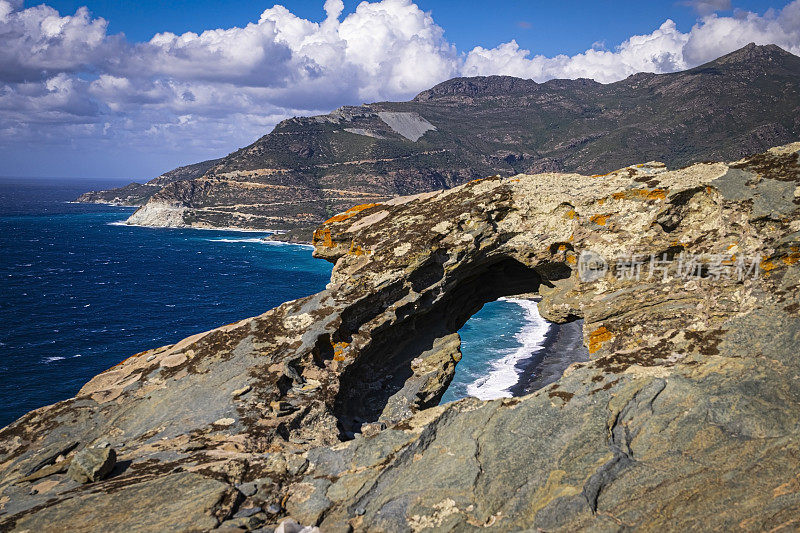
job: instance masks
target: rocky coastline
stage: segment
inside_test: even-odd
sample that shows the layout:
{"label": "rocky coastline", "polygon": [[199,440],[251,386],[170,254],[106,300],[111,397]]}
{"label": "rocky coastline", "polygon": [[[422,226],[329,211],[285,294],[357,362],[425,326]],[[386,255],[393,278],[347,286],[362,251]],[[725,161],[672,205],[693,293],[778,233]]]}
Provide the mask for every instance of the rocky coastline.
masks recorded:
{"label": "rocky coastline", "polygon": [[[672,170],[651,161],[599,176],[552,173],[477,180],[451,189],[363,204],[331,217],[314,231],[315,255],[335,264],[327,289],[253,317],[131,356],[87,383],[74,398],[30,412],[0,431],[0,531],[157,531],[268,530],[289,519],[327,531],[455,531],[792,530],[799,524],[800,364],[800,142],[729,163],[709,162]],[[522,397],[488,401],[469,399],[438,406],[461,357],[458,330],[485,302],[524,293],[539,295],[541,316],[557,324],[582,324],[581,335],[590,359],[569,365],[555,382]]]}

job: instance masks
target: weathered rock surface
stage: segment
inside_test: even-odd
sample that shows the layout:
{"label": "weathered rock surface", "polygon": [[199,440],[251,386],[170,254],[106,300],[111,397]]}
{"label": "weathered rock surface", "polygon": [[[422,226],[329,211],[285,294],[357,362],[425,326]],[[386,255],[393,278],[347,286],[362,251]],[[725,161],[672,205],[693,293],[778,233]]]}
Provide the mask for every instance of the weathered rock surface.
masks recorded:
{"label": "weathered rock surface", "polygon": [[[222,227],[290,230],[283,239],[309,240],[314,226],[355,204],[384,201],[388,198],[447,188],[490,175],[509,176],[520,173],[559,172],[602,173],[641,161],[660,160],[673,167],[701,161],[734,159],[798,139],[800,131],[800,58],[777,47],[751,45],[689,71],[664,74],[638,74],[609,85],[586,79],[541,82],[503,76],[457,78],[441,83],[408,102],[381,102],[355,107],[344,107],[326,115],[288,119],[257,141],[223,158],[176,169],[142,186],[150,201],[129,220],[133,224],[161,226]],[[141,203],[142,191],[120,189],[82,196],[82,201],[127,198],[129,203]]]}
{"label": "weathered rock surface", "polygon": [[86,448],[75,454],[69,466],[67,473],[71,479],[80,483],[89,483],[97,481],[107,476],[113,469],[116,463],[116,454],[114,449],[109,447],[100,447],[98,448]]}
{"label": "weathered rock surface", "polygon": [[[145,531],[210,529],[230,520],[250,528],[254,517],[276,525],[287,517],[325,531],[619,530],[792,530],[800,526],[800,293],[800,142],[732,163],[705,163],[671,171],[656,162],[630,167],[602,176],[548,174],[479,180],[453,189],[360,206],[333,217],[315,232],[316,255],[336,263],[330,284],[324,292],[285,304],[258,316],[133,356],[87,383],[75,398],[33,411],[0,432],[0,528],[22,530]],[[521,292],[541,295],[541,314],[557,323],[583,318],[583,335],[592,359],[571,365],[559,380],[524,397],[484,402],[472,398],[437,407],[460,356],[458,330],[485,302]],[[105,440],[118,449],[118,466],[107,479],[81,486],[64,474],[57,457],[76,453]],[[640,279],[626,275],[619,262],[590,282],[578,276],[581,254],[591,250],[608,258],[646,256]],[[757,268],[740,277],[732,275],[744,259],[758,256]],[[674,270],[687,264],[681,252],[697,258],[689,278]],[[262,512],[233,519],[241,510],[257,507]],[[25,477],[53,465],[46,478]]]}

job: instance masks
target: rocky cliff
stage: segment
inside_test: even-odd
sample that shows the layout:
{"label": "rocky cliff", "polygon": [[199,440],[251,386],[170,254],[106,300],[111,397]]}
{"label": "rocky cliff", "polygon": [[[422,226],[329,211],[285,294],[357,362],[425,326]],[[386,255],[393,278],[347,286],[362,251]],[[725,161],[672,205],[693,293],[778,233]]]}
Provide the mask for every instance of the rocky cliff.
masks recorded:
{"label": "rocky cliff", "polygon": [[[76,397],[32,412],[0,431],[0,528],[23,531],[134,531],[209,530],[220,525],[254,529],[289,517],[326,531],[619,530],[794,530],[800,523],[800,359],[797,355],[800,327],[800,142],[732,163],[703,163],[670,172],[660,163],[637,164],[605,175],[547,174],[478,180],[452,189],[357,206],[332,218],[314,232],[315,254],[336,264],[325,291],[282,305],[266,313],[130,357],[87,383]],[[469,399],[437,407],[461,357],[458,330],[484,303],[519,292],[540,294],[542,315],[560,324],[582,318],[584,340],[592,359],[570,366],[558,381],[526,396],[485,402]],[[115,450],[116,466],[103,480],[110,456],[108,448]]]}
{"label": "rocky cliff", "polygon": [[[290,229],[308,228],[353,205],[446,188],[485,176],[548,172],[602,173],[641,161],[658,160],[673,168],[704,160],[731,160],[797,139],[800,133],[800,58],[774,46],[750,46],[689,71],[661,75],[641,73],[609,85],[587,80],[554,80],[542,83],[502,76],[454,79],[443,83],[406,102],[386,102],[343,108],[327,115],[286,120],[258,141],[221,159],[179,169],[149,183],[147,206],[130,220],[138,224]],[[83,200],[115,199],[129,195],[127,191],[108,191],[85,196]],[[130,203],[142,202],[146,195],[140,193]]]}
{"label": "rocky cliff", "polygon": [[157,177],[143,184],[135,182],[119,188],[103,191],[93,191],[85,193],[75,200],[82,203],[93,203],[132,206],[140,206],[146,204],[148,200],[165,186],[177,181],[197,179],[203,175],[221,160],[215,159],[176,168]]}

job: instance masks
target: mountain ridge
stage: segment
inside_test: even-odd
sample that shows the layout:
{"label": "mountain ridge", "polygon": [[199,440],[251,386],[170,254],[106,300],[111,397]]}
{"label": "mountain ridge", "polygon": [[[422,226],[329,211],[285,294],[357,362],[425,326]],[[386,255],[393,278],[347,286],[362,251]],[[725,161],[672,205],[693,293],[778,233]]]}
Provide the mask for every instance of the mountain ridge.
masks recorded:
{"label": "mountain ridge", "polygon": [[[665,74],[640,73],[607,85],[589,79],[536,81],[506,76],[455,78],[438,84],[406,102],[384,102],[342,107],[327,115],[290,118],[279,123],[271,133],[224,157],[176,169],[132,192],[150,193],[145,206],[131,217],[131,224],[294,230],[303,232],[307,241],[307,228],[357,203],[382,201],[395,196],[448,188],[482,176],[554,171],[602,174],[644,160],[659,160],[674,168],[703,160],[736,159],[800,137],[800,58],[773,45],[750,45],[687,71]],[[102,201],[104,197],[118,198],[118,190],[84,195],[80,201]]]}

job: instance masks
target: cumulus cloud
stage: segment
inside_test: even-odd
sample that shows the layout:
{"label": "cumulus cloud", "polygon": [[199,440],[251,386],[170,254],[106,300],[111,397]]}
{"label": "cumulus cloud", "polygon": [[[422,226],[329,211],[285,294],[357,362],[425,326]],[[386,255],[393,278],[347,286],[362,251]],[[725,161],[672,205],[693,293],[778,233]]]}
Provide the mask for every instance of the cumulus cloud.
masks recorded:
{"label": "cumulus cloud", "polygon": [[[740,12],[728,17],[714,14],[730,7],[728,0],[688,1],[702,16],[690,31],[682,33],[670,19],[648,34],[632,36],[612,49],[598,44],[580,54],[545,57],[524,49],[514,41],[460,52],[445,39],[442,27],[410,0],[384,0],[360,3],[353,13],[345,14],[343,0],[319,0],[325,17],[319,22],[302,19],[280,4],[265,10],[257,20],[243,27],[210,29],[201,33],[158,33],[147,42],[133,43],[118,35],[108,35],[108,23],[82,8],[66,16],[45,5],[24,8],[20,0],[0,0],[0,156],[30,147],[32,143],[59,143],[72,149],[82,146],[123,147],[146,154],[173,154],[168,157],[134,158],[142,172],[159,173],[169,164],[220,155],[253,140],[283,118],[325,112],[341,105],[380,100],[405,99],[453,76],[502,74],[537,79],[589,77],[602,82],[612,82],[637,72],[668,72],[689,68],[751,43],[773,43],[800,54],[800,0],[794,0],[782,9],[761,14]],[[152,161],[149,167],[138,161]]]}
{"label": "cumulus cloud", "polygon": [[780,11],[770,11],[763,15],[743,11],[732,17],[721,17],[714,14],[704,17],[686,33],[680,31],[672,20],[668,20],[650,34],[632,36],[612,50],[594,48],[573,56],[560,55],[553,57],[532,54],[513,41],[489,49],[477,47],[468,53],[462,71],[467,75],[481,75],[502,74],[529,78],[539,81],[555,78],[591,78],[604,83],[617,81],[637,72],[665,73],[690,68],[724,55],[753,42],[757,44],[776,44],[793,53],[800,54],[800,0],[795,0]]}
{"label": "cumulus cloud", "polygon": [[505,74],[542,81],[554,78],[591,78],[601,82],[616,81],[636,72],[669,72],[687,68],[682,52],[690,36],[678,31],[673,21],[669,20],[649,35],[633,36],[612,51],[594,48],[573,56],[561,55],[549,58],[541,55],[530,57],[530,51],[521,49],[515,40],[491,49],[476,47],[467,55],[463,70],[466,75]]}
{"label": "cumulus cloud", "polygon": [[78,72],[103,67],[111,56],[118,53],[121,39],[107,36],[107,22],[101,18],[92,18],[87,8],[81,7],[74,15],[61,17],[55,9],[43,5],[20,10],[21,2],[0,1],[0,81],[18,82],[44,78],[64,72]]}

